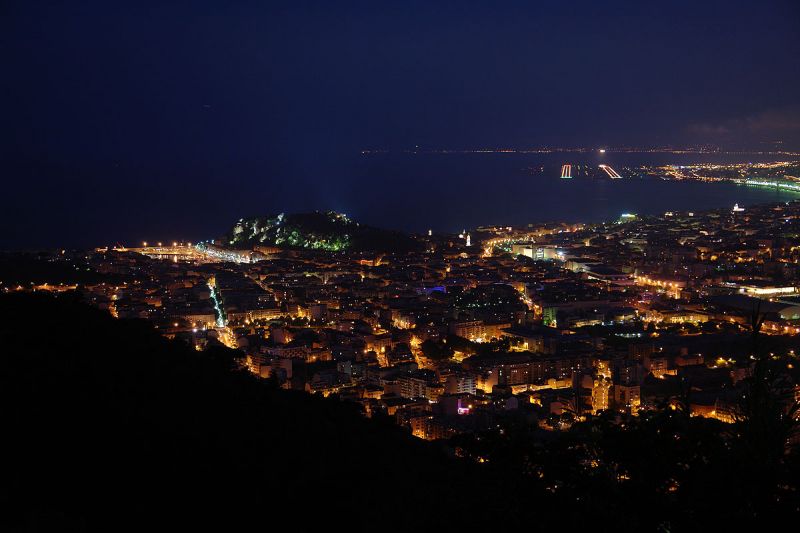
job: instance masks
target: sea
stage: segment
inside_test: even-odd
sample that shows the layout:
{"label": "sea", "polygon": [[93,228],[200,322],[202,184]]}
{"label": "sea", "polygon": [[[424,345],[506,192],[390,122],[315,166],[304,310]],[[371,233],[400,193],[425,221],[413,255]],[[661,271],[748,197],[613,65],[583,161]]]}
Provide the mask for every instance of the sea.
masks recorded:
{"label": "sea", "polygon": [[[417,232],[432,231],[454,232],[483,225],[524,225],[530,223],[555,221],[574,222],[600,222],[618,219],[622,213],[656,215],[671,211],[692,211],[739,206],[745,208],[752,205],[800,199],[800,194],[781,190],[740,185],[730,182],[674,181],[643,176],[639,169],[644,166],[751,163],[800,160],[797,156],[775,155],[701,153],[611,153],[588,152],[512,153],[402,153],[366,153],[354,164],[346,186],[330,189],[327,203],[358,220],[376,226]],[[598,165],[609,165],[625,178],[608,180]],[[571,164],[573,179],[561,179],[563,164]]]}

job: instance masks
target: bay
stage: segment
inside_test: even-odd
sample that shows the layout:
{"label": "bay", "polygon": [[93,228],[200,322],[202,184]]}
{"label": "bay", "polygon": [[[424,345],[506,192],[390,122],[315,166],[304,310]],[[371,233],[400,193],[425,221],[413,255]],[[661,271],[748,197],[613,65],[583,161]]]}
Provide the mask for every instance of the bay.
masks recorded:
{"label": "bay", "polygon": [[[368,224],[401,230],[422,232],[428,230],[453,232],[482,225],[520,225],[544,221],[595,222],[617,219],[623,213],[657,215],[665,212],[729,208],[737,203],[742,206],[800,199],[800,194],[766,188],[750,187],[727,182],[717,183],[665,180],[643,175],[642,166],[750,163],[798,159],[785,156],[742,154],[712,154],[559,152],[538,154],[514,153],[392,153],[364,154],[351,168],[352,174],[345,186],[332,187],[326,191],[328,205]],[[625,178],[610,180],[597,166],[601,164],[610,165]],[[572,179],[560,179],[561,165],[572,164]]]}

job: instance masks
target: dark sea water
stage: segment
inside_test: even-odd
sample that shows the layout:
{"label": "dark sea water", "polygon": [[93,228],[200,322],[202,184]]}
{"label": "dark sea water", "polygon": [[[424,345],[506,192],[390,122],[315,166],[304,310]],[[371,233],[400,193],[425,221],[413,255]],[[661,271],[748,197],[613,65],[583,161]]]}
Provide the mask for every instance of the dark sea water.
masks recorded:
{"label": "dark sea water", "polygon": [[[545,221],[590,222],[617,219],[622,213],[661,214],[665,212],[731,207],[736,203],[745,207],[756,204],[800,199],[800,194],[728,183],[709,183],[690,181],[671,181],[642,177],[609,180],[596,168],[601,163],[611,166],[624,176],[637,176],[635,169],[641,166],[682,165],[701,163],[738,163],[787,160],[791,158],[776,156],[701,154],[601,154],[597,153],[501,154],[474,153],[436,154],[389,153],[385,154],[365,154],[355,165],[356,171],[345,187],[330,188],[328,201],[335,208],[369,224],[412,231],[453,231],[488,224],[522,224]],[[573,165],[573,180],[560,179],[561,166],[565,162]]]}

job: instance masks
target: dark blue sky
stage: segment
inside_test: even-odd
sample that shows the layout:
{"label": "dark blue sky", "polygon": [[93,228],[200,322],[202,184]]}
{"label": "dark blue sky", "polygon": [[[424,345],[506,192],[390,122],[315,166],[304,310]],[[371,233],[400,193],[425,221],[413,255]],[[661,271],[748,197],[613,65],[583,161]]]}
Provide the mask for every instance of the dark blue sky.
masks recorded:
{"label": "dark blue sky", "polygon": [[[793,1],[656,2],[433,2],[222,2],[45,2],[8,0],[0,5],[1,114],[0,165],[4,195],[0,247],[93,245],[156,236],[165,239],[211,237],[240,216],[278,211],[336,208],[329,199],[354,186],[352,162],[363,148],[589,145],[714,143],[729,146],[759,146],[763,141],[784,140],[787,146],[800,149],[800,3]],[[392,195],[399,183],[375,179],[375,195]]]}

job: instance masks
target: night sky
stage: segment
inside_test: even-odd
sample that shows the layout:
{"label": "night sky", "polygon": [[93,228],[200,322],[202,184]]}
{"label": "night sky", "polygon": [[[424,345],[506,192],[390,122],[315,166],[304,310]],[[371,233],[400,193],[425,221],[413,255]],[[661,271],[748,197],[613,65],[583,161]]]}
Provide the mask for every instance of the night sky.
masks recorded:
{"label": "night sky", "polygon": [[[0,3],[1,106],[0,159],[3,193],[1,248],[101,245],[150,239],[197,239],[216,236],[242,215],[333,208],[330,192],[350,187],[351,166],[362,149],[438,148],[648,145],[710,143],[733,147],[760,147],[766,141],[783,140],[787,148],[800,148],[800,1],[650,2],[562,1],[546,2],[345,2],[159,2],[148,8],[147,2],[39,2],[29,0]],[[375,180],[374,196],[391,195],[401,182]]]}

